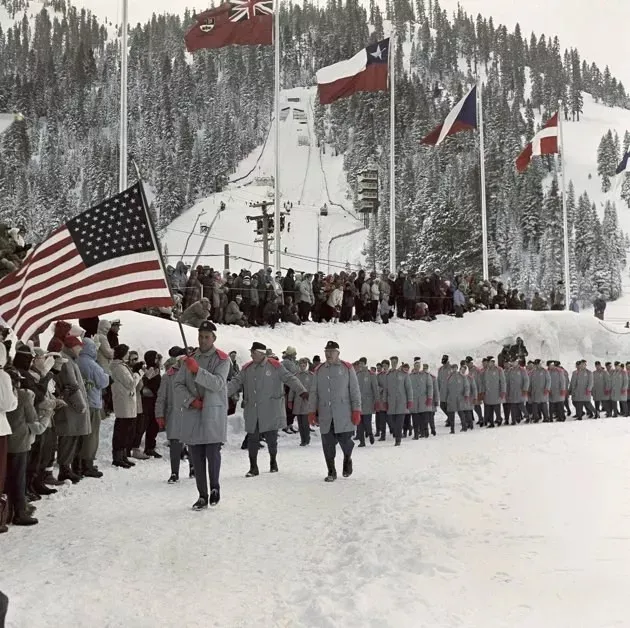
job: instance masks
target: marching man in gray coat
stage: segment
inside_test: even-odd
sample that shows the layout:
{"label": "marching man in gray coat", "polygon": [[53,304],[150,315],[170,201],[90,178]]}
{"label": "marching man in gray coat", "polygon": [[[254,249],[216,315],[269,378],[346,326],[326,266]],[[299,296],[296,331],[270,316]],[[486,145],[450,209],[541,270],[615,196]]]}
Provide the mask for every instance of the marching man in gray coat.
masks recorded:
{"label": "marching man in gray coat", "polygon": [[[218,504],[220,500],[220,488],[221,448],[227,437],[227,378],[230,371],[230,360],[229,355],[213,346],[216,340],[216,326],[210,321],[205,321],[200,325],[198,338],[199,348],[191,355],[185,358],[175,378],[174,389],[175,399],[182,402],[180,441],[189,445],[194,468],[199,498],[192,508],[199,511]],[[208,494],[207,472],[209,476],[211,490]]]}
{"label": "marching man in gray coat", "polygon": [[480,396],[484,403],[484,424],[489,428],[495,427],[495,418],[498,425],[502,424],[501,409],[501,403],[505,402],[507,392],[505,375],[503,369],[497,366],[494,356],[488,356],[486,359],[486,366],[481,375],[481,385]]}
{"label": "marching man in gray coat", "polygon": [[593,372],[593,391],[592,391],[595,408],[598,412],[606,412],[607,416],[610,416],[611,378],[610,372],[602,366],[600,361],[595,361],[595,369]]}
{"label": "marching man in gray coat", "polygon": [[582,360],[576,363],[576,369],[573,373],[570,381],[569,390],[576,413],[576,420],[582,420],[583,410],[585,408],[589,416],[597,418],[598,416],[592,404],[591,400],[593,384],[593,376],[591,371],[586,368],[586,360]]}
{"label": "marching man in gray coat", "polygon": [[[400,446],[401,442],[403,425],[405,414],[409,412],[413,406],[413,393],[409,374],[397,368],[398,364],[398,358],[394,356],[390,358],[392,367],[388,373],[385,380],[384,398],[385,408],[387,411],[390,425],[393,429],[395,440],[395,446]],[[382,436],[380,440],[385,440]]]}
{"label": "marching man in gray coat", "polygon": [[529,375],[530,383],[530,394],[529,398],[532,405],[533,421],[538,424],[542,413],[544,423],[550,422],[549,409],[548,405],[551,388],[551,377],[548,371],[542,367],[540,358],[534,361],[534,367]]}
{"label": "marching man in gray coat", "polygon": [[254,477],[260,475],[257,463],[260,434],[265,437],[270,457],[270,473],[278,472],[277,457],[277,448],[278,430],[286,426],[286,416],[284,384],[294,391],[304,400],[308,399],[309,394],[298,378],[284,367],[280,362],[266,356],[266,345],[255,341],[250,349],[252,361],[242,366],[241,370],[228,384],[228,397],[243,391],[245,428],[248,435],[247,441],[250,464],[250,468],[245,477]]}
{"label": "marching man in gray coat", "polygon": [[379,407],[380,393],[376,374],[371,372],[367,365],[367,359],[363,356],[359,361],[359,367],[356,372],[360,390],[362,412],[361,423],[358,429],[359,443],[358,447],[366,447],[365,437],[368,436],[371,444],[374,444],[374,437],[372,427],[372,415],[376,408]]}
{"label": "marching man in gray coat", "polygon": [[422,365],[419,358],[414,361],[414,367],[410,374],[410,381],[412,386],[413,398],[412,418],[414,435],[413,440],[428,437],[429,433],[428,427],[430,420],[429,416],[433,411],[433,380],[430,374],[426,371],[421,370]]}
{"label": "marching man in gray coat", "polygon": [[[308,399],[305,399],[299,394],[295,390],[291,389],[289,393],[289,407],[298,420],[298,425],[301,441],[299,446],[306,446],[310,444],[310,429],[308,419]],[[299,369],[296,375],[306,390],[310,390],[310,386],[313,375],[309,369],[309,362],[308,358],[300,358],[298,363]]]}
{"label": "marching man in gray coat", "polygon": [[361,421],[361,400],[359,386],[355,370],[351,364],[340,360],[339,355],[339,345],[333,341],[328,341],[325,350],[326,361],[315,370],[311,385],[309,401],[309,422],[313,425],[319,420],[322,444],[328,472],[325,482],[334,482],[337,478],[335,463],[336,447],[338,443],[344,453],[343,476],[348,477],[352,474],[353,468],[351,455],[354,447],[352,436],[355,428]]}

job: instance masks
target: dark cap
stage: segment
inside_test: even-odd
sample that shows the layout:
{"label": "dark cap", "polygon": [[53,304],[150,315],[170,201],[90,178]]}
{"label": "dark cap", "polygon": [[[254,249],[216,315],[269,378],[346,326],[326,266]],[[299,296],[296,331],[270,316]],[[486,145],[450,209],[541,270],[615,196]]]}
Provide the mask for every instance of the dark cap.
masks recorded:
{"label": "dark cap", "polygon": [[339,350],[339,346],[337,342],[331,340],[329,341],[328,341],[325,347],[326,350]]}
{"label": "dark cap", "polygon": [[471,356],[467,356],[465,359],[466,362],[469,363],[473,362],[473,358]]}
{"label": "dark cap", "polygon": [[252,346],[250,350],[251,351],[257,351],[266,352],[267,348],[265,345],[259,342],[253,342]]}
{"label": "dark cap", "polygon": [[540,365],[541,363],[541,359],[535,359],[534,362],[535,365]]}
{"label": "dark cap", "polygon": [[467,361],[465,360],[461,360],[460,362],[460,366],[467,366]]}
{"label": "dark cap", "polygon": [[319,355],[315,355],[313,358],[312,362],[315,363],[321,363],[321,359]]}
{"label": "dark cap", "polygon": [[414,356],[414,362],[418,362],[421,361],[421,357],[416,356],[415,358]]}
{"label": "dark cap", "polygon": [[168,353],[170,358],[176,358],[183,355],[186,355],[186,349],[182,347],[176,346],[174,346],[170,348]]}
{"label": "dark cap", "polygon": [[399,360],[398,356],[391,356],[390,359],[390,361],[396,360],[397,361]]}
{"label": "dark cap", "polygon": [[367,364],[367,359],[366,357],[362,357],[357,361],[362,364]]}
{"label": "dark cap", "polygon": [[212,332],[216,333],[217,329],[214,323],[208,320],[202,322],[198,329],[201,332]]}

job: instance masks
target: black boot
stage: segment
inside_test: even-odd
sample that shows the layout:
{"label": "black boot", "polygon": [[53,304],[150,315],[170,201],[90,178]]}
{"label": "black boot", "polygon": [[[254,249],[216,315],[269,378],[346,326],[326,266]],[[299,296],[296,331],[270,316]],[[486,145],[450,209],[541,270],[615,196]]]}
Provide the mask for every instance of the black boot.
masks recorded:
{"label": "black boot", "polygon": [[337,478],[337,474],[335,466],[334,460],[330,461],[327,461],[328,473],[327,477],[325,479],[326,482],[334,482]]}
{"label": "black boot", "polygon": [[192,510],[196,511],[200,511],[208,508],[208,500],[206,497],[200,496],[199,498],[192,507]]}
{"label": "black boot", "polygon": [[278,471],[278,467],[276,457],[276,455],[270,455],[270,472],[273,473],[277,473]]}
{"label": "black boot", "polygon": [[369,436],[370,444],[373,445],[375,441],[375,439],[374,435],[370,434]]}
{"label": "black boot", "polygon": [[16,511],[13,518],[13,525],[20,526],[30,526],[38,524],[38,520],[30,515],[27,511]]}
{"label": "black boot", "polygon": [[59,476],[59,480],[63,480],[70,479],[73,484],[77,483],[81,480],[81,476],[73,472],[70,466],[63,465],[65,466],[60,467]]}
{"label": "black boot", "polygon": [[216,488],[212,489],[211,488],[209,504],[213,507],[217,506],[220,500],[220,489]]}
{"label": "black boot", "polygon": [[133,467],[137,464],[136,463],[129,460],[128,455],[126,450],[123,450],[122,454],[123,452],[122,461],[129,467],[127,468]]}
{"label": "black boot", "polygon": [[91,462],[85,461],[83,463],[83,477],[96,478],[103,478],[103,473],[96,468]]}
{"label": "black boot", "polygon": [[34,491],[38,494],[43,496],[55,494],[58,492],[57,489],[49,488],[44,482],[42,477],[38,476],[32,483],[32,487]]}
{"label": "black boot", "polygon": [[43,473],[43,483],[48,486],[59,486],[64,484],[64,482],[59,480],[54,477],[51,471],[48,470]]}
{"label": "black boot", "polygon": [[127,469],[131,467],[124,460],[124,450],[114,450],[113,453],[113,458],[112,465],[118,467]]}
{"label": "black boot", "polygon": [[351,456],[344,456],[343,467],[343,477],[347,477],[346,478],[351,476],[353,472],[353,465]]}
{"label": "black boot", "polygon": [[169,484],[173,484],[179,482],[179,477],[177,474],[173,473],[172,473],[167,483]]}
{"label": "black boot", "polygon": [[257,458],[253,456],[250,455],[250,470],[246,473],[246,478],[254,477],[259,475],[259,470],[257,464]]}

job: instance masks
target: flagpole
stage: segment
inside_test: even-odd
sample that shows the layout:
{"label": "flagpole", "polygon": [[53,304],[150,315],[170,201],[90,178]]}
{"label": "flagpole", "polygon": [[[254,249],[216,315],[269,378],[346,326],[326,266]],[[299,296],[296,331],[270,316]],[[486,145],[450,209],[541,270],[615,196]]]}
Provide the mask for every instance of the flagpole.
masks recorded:
{"label": "flagpole", "polygon": [[478,113],[480,165],[481,191],[481,211],[482,233],[482,251],[483,279],[488,281],[489,277],[488,244],[487,221],[486,175],[485,177],[485,139],[483,113],[483,105],[482,82],[479,78],[477,91],[478,95]]}
{"label": "flagpole", "polygon": [[396,44],[395,39],[397,37],[394,29],[390,37],[389,51],[390,103],[390,197],[390,273],[396,274],[396,202],[395,177],[395,72],[395,48]]}
{"label": "flagpole", "polygon": [[279,160],[280,116],[280,4],[280,0],[276,0],[274,15],[274,92],[275,95],[274,104],[275,131],[274,136],[274,185],[275,207],[275,271],[281,271],[281,229],[280,168]]}
{"label": "flagpole", "polygon": [[124,191],[127,187],[128,122],[127,107],[128,49],[128,0],[122,0],[121,54],[120,101],[120,128],[119,149],[120,153],[119,166],[119,191]]}
{"label": "flagpole", "polygon": [[560,147],[559,154],[561,170],[562,188],[563,223],[564,257],[565,310],[568,310],[570,303],[570,272],[569,249],[569,234],[567,206],[566,187],[565,157],[562,115],[563,107],[561,102],[558,112],[558,127]]}
{"label": "flagpole", "polygon": [[[140,171],[136,162],[132,159],[132,164],[136,172],[138,180],[138,185],[144,208],[147,221],[153,244],[158,255],[160,266],[163,273],[166,285],[174,305],[176,304],[172,287],[167,277],[164,259],[160,243],[149,207],[144,188]],[[184,348],[187,349],[189,345],[186,338],[184,329],[180,318],[175,319],[178,324],[181,336],[184,343]]]}

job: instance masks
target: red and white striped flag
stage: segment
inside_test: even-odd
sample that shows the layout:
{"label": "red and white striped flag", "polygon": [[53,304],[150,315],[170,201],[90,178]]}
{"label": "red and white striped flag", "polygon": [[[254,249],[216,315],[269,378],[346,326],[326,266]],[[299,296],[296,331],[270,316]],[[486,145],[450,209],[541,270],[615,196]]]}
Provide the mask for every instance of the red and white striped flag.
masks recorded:
{"label": "red and white striped flag", "polygon": [[559,153],[559,143],[558,139],[559,133],[558,113],[556,113],[534,137],[532,141],[528,144],[516,160],[516,165],[518,172],[522,173],[526,170],[530,163],[533,156],[539,156]]}
{"label": "red and white striped flag", "polygon": [[18,338],[25,342],[41,327],[55,320],[66,318],[90,317],[118,310],[133,310],[145,307],[167,307],[173,304],[150,225],[141,182],[75,217],[57,229],[42,243],[30,251],[20,268],[0,280],[0,316],[15,332]]}

